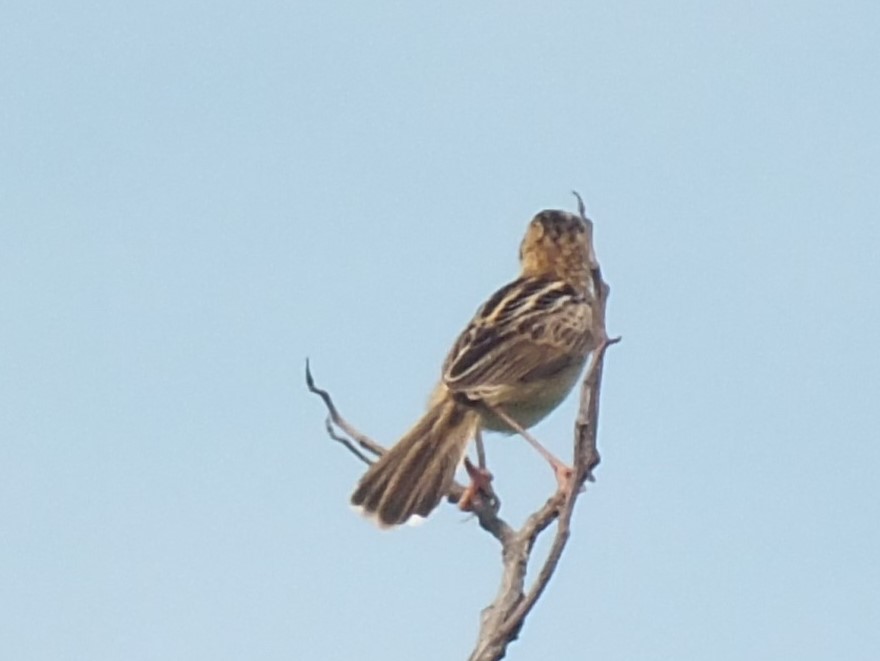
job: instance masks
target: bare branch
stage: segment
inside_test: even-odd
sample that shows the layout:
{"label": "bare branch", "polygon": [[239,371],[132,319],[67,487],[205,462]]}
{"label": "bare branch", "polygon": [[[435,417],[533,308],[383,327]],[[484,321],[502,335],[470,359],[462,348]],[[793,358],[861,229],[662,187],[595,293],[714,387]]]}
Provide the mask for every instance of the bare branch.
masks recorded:
{"label": "bare branch", "polygon": [[[595,448],[596,433],[594,423],[598,418],[598,404],[584,412],[583,402],[598,402],[598,389],[605,352],[608,346],[620,340],[604,341],[595,351],[593,359],[585,377],[582,390],[582,405],[576,426],[575,466],[572,487],[568,492],[558,492],[544,507],[529,518],[519,534],[526,536],[529,551],[540,533],[558,518],[557,529],[550,549],[544,562],[527,594],[520,600],[489,642],[494,648],[494,655],[472,656],[471,660],[503,658],[503,648],[515,638],[529,612],[540,597],[553,575],[570,536],[570,525],[576,500],[583,491],[582,484],[591,475],[590,471],[598,462],[598,453]],[[579,426],[583,413],[592,414],[584,425]],[[579,441],[587,451],[577,447]]]}
{"label": "bare branch", "polygon": [[503,548],[515,534],[515,530],[503,519],[497,514],[500,507],[500,500],[495,505],[487,504],[478,505],[475,509],[474,513],[478,520],[480,526],[494,537],[501,543]]}
{"label": "bare branch", "polygon": [[371,461],[353,447],[350,440],[337,437],[332,430],[332,425],[336,426],[362,447],[377,457],[385,453],[385,448],[360,432],[344,419],[338,411],[330,396],[326,391],[315,386],[308,359],[306,362],[306,384],[310,392],[317,394],[324,402],[328,410],[328,419],[327,428],[331,438],[344,444],[357,456],[366,462]]}
{"label": "bare branch", "polygon": [[339,435],[333,425],[331,417],[329,415],[325,420],[325,429],[330,438],[344,445],[348,450],[362,461],[368,465],[372,464],[372,460],[359,450],[349,438]]}

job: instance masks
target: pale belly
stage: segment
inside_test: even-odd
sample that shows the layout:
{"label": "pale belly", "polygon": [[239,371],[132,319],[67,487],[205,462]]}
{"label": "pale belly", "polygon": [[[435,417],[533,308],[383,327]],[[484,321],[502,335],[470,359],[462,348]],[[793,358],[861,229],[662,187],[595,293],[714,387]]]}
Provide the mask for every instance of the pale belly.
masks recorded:
{"label": "pale belly", "polygon": [[[523,427],[528,428],[538,423],[557,407],[571,391],[578,381],[585,362],[581,361],[558,373],[551,379],[537,381],[530,384],[518,386],[515,391],[506,393],[509,397],[501,407]],[[484,409],[482,413],[482,425],[485,429],[507,433],[512,433],[511,428],[503,421],[489,411]]]}
{"label": "pale belly", "polygon": [[[493,393],[492,402],[501,407],[523,427],[528,428],[538,423],[560,404],[570,392],[579,379],[586,361],[586,357],[582,360],[576,362],[566,369],[557,373],[551,378],[536,381],[532,383],[509,387]],[[505,433],[513,433],[513,429],[483,406],[480,406],[482,428]],[[437,385],[430,399],[429,406],[438,402],[446,395],[447,389],[442,382]]]}

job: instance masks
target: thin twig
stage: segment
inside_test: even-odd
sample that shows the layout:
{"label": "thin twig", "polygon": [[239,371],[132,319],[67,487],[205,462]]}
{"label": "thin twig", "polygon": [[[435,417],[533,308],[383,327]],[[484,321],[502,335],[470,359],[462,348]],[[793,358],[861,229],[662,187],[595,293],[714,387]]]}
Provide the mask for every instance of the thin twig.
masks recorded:
{"label": "thin twig", "polygon": [[338,411],[330,396],[326,391],[315,386],[308,359],[306,361],[306,384],[309,390],[321,397],[327,407],[330,421],[361,446],[368,451],[377,456],[384,454],[385,448],[360,432],[344,419]]}
{"label": "thin twig", "polygon": [[350,439],[347,438],[338,434],[335,429],[331,418],[329,415],[325,420],[325,430],[330,438],[344,445],[348,450],[362,461],[368,465],[372,464],[372,460],[359,450]]}

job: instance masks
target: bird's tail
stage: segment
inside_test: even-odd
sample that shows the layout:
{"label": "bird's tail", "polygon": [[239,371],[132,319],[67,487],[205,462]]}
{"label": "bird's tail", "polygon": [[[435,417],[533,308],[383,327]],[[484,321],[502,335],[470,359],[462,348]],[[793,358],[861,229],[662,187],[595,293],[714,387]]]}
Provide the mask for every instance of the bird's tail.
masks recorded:
{"label": "bird's tail", "polygon": [[381,527],[389,527],[406,522],[412,515],[427,516],[449,492],[457,466],[463,456],[469,441],[476,431],[479,421],[479,414],[465,404],[456,402],[449,396],[432,405],[427,412],[403,438],[373,464],[360,480],[351,498],[352,505],[361,508],[365,515],[375,518]]}

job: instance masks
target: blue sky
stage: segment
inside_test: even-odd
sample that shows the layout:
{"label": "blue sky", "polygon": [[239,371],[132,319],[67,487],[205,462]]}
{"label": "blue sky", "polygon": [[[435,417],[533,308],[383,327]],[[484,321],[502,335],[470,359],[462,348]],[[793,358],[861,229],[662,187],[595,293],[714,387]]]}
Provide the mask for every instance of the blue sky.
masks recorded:
{"label": "blue sky", "polygon": [[[324,438],[322,406],[303,389],[304,358],[350,419],[383,443],[394,441],[419,416],[449,344],[485,296],[516,274],[516,249],[529,218],[541,208],[574,208],[571,188],[585,195],[611,294],[608,330],[625,338],[608,355],[601,423],[602,466],[575,516],[575,532],[560,570],[508,656],[512,659],[876,659],[880,653],[879,351],[880,199],[880,8],[869,2],[184,3],[5,3],[0,26],[0,645],[8,659],[465,659],[499,576],[497,544],[457,511],[444,506],[423,526],[383,534],[350,512],[346,503],[361,466]],[[553,477],[533,451],[516,439],[489,437],[488,453],[507,516],[516,523],[553,489]],[[574,402],[568,401],[534,433],[562,455],[569,448]]]}

